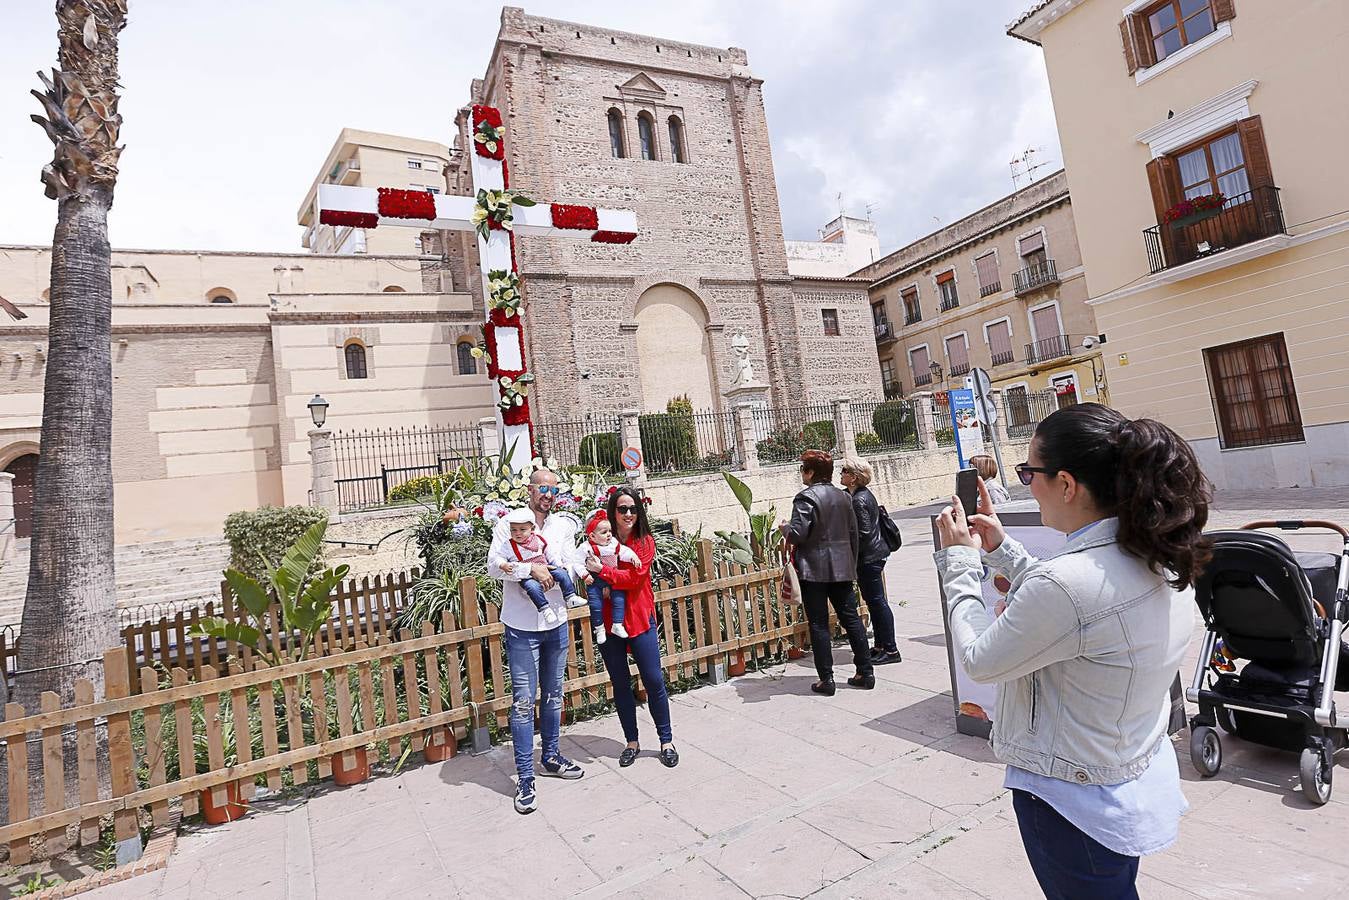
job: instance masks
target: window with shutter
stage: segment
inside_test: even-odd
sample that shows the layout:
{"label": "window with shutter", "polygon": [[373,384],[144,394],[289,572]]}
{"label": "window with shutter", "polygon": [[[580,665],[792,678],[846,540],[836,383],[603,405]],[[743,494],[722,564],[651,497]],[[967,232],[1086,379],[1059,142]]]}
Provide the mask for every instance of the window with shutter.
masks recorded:
{"label": "window with shutter", "polygon": [[937,276],[936,280],[940,299],[940,311],[946,311],[959,306],[959,301],[955,279],[954,271],[947,271]]}
{"label": "window with shutter", "polygon": [[1037,232],[1019,240],[1018,245],[1018,252],[1022,259],[1023,267],[1029,268],[1043,265],[1046,261],[1046,254],[1044,244],[1043,232]]}
{"label": "window with shutter", "polygon": [[923,346],[909,350],[910,368],[916,385],[926,385],[931,383],[932,377],[929,354],[927,346]]}
{"label": "window with shutter", "polygon": [[1224,448],[1256,446],[1304,440],[1299,406],[1284,337],[1281,333],[1204,350],[1221,444]]}
{"label": "window with shutter", "polygon": [[1010,324],[1004,320],[986,326],[986,332],[992,365],[997,366],[1011,363],[1014,358],[1011,340]]}
{"label": "window with shutter", "polygon": [[917,288],[910,288],[903,291],[901,295],[905,313],[905,325],[911,325],[921,321],[922,317],[920,302]]}
{"label": "window with shutter", "polygon": [[822,309],[822,321],[824,334],[830,336],[836,336],[840,335],[840,330],[838,313],[837,309],[827,309]]}
{"label": "window with shutter", "polygon": [[966,374],[970,369],[967,338],[964,334],[946,338],[945,344],[950,376],[954,377]]}
{"label": "window with shutter", "polygon": [[1213,0],[1164,0],[1144,10],[1138,17],[1146,21],[1147,31],[1146,37],[1151,47],[1151,62],[1160,61],[1185,46],[1195,42],[1213,32],[1218,21],[1214,13]]}
{"label": "window with shutter", "polygon": [[1033,310],[1031,315],[1035,339],[1042,340],[1059,335],[1059,328],[1056,308],[1051,305]]}
{"label": "window with shutter", "polygon": [[1001,290],[996,254],[990,252],[980,257],[975,260],[976,271],[980,287],[980,296],[985,297]]}

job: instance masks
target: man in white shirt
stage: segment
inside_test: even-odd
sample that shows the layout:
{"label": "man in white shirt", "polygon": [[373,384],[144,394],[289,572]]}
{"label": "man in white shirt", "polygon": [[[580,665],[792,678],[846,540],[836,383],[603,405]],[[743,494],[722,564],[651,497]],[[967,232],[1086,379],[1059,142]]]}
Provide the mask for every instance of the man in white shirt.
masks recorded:
{"label": "man in white shirt", "polygon": [[[539,775],[571,779],[583,777],[583,769],[560,754],[559,745],[563,699],[562,686],[571,631],[562,594],[544,564],[533,564],[527,573],[521,566],[510,574],[489,563],[488,574],[502,582],[503,598],[500,618],[505,627],[504,641],[513,684],[513,703],[509,718],[518,778],[515,809],[523,815],[536,809],[535,772],[533,753],[535,696],[541,691],[540,729],[542,748]],[[569,512],[552,510],[559,495],[557,475],[546,468],[533,472],[528,489],[528,508],[534,511],[538,530],[550,547],[557,547],[560,559],[580,585],[588,576],[583,556],[576,547],[580,520]],[[545,614],[534,606],[519,582],[531,576],[541,583],[550,609],[562,622],[554,627],[545,622]],[[496,524],[489,559],[501,558],[510,539],[509,525],[504,518]]]}

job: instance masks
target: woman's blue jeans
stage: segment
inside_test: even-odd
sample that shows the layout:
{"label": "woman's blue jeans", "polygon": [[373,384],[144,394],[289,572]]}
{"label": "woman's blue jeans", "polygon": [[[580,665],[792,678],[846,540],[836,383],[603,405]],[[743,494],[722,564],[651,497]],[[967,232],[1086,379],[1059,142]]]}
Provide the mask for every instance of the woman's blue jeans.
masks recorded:
{"label": "woman's blue jeans", "polygon": [[623,639],[610,634],[599,648],[611,681],[615,705],[626,741],[637,742],[639,738],[636,715],[636,705],[627,658],[629,650],[636,663],[647,693],[648,708],[655,723],[660,742],[664,744],[672,742],[672,734],[668,694],[660,663],[658,635],[653,616],[651,627],[637,636]]}
{"label": "woman's blue jeans", "polygon": [[893,612],[888,604],[884,582],[885,559],[874,563],[861,564],[857,565],[857,582],[860,592],[869,612],[876,646],[884,650],[895,650],[897,646]]}
{"label": "woman's blue jeans", "polygon": [[524,631],[505,626],[505,645],[512,682],[513,702],[509,716],[509,720],[517,773],[520,778],[531,778],[535,775],[533,753],[535,696],[541,690],[540,730],[542,742],[542,759],[547,760],[560,756],[559,745],[563,697],[562,687],[570,633],[569,623],[564,623],[553,629],[544,631]]}

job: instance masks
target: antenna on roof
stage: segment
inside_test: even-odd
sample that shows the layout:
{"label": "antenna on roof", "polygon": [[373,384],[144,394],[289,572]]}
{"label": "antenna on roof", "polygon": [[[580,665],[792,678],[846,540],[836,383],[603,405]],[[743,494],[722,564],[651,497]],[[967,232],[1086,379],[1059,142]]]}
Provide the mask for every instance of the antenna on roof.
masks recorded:
{"label": "antenna on roof", "polygon": [[1014,191],[1030,185],[1036,180],[1035,171],[1050,165],[1045,161],[1040,161],[1037,155],[1044,151],[1045,147],[1028,147],[1020,156],[1010,161],[1009,166]]}
{"label": "antenna on roof", "polygon": [[879,206],[875,201],[869,202],[865,205],[865,213],[867,221],[872,221],[873,215],[873,211]]}

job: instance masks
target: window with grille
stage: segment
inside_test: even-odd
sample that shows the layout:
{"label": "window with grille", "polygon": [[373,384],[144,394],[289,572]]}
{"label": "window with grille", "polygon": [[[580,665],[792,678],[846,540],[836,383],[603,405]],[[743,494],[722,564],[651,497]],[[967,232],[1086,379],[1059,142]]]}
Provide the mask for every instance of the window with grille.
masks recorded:
{"label": "window with grille", "polygon": [[976,271],[979,283],[981,297],[986,297],[1001,290],[996,254],[991,252],[979,257],[975,261]]}
{"label": "window with grille", "polygon": [[1282,333],[1203,350],[1223,448],[1248,447],[1304,440],[1300,411],[1284,337]]}
{"label": "window with grille", "polygon": [[992,365],[997,366],[1011,363],[1014,358],[1011,336],[1010,325],[1008,321],[999,321],[986,326],[986,332]]}
{"label": "window with grille", "polygon": [[457,352],[458,374],[463,375],[472,375],[477,373],[476,361],[472,353],[473,345],[468,342],[462,342],[457,345]]}
{"label": "window with grille", "polygon": [[822,309],[822,318],[824,331],[825,335],[836,336],[840,335],[840,329],[837,309],[827,309]]}
{"label": "window with grille", "polygon": [[965,334],[955,336],[945,339],[945,345],[949,368],[949,375],[953,377],[965,374],[970,370],[967,338]]}
{"label": "window with grille", "polygon": [[347,379],[366,379],[368,376],[366,351],[365,347],[358,343],[352,343],[347,345],[344,351]]}
{"label": "window with grille", "polygon": [[611,147],[611,153],[614,158],[623,158],[627,156],[623,136],[622,116],[617,109],[610,109],[607,115],[608,130]]}
{"label": "window with grille", "polygon": [[959,306],[959,301],[954,272],[949,271],[937,276],[937,285],[940,298],[940,305],[941,311],[946,311]]}
{"label": "window with grille", "polygon": [[641,156],[642,160],[655,160],[655,146],[652,121],[649,115],[643,113],[638,115],[638,128]]}
{"label": "window with grille", "polygon": [[905,313],[905,325],[911,325],[921,321],[922,317],[918,291],[916,287],[907,289],[901,295]]}
{"label": "window with grille", "polygon": [[926,345],[909,351],[910,365],[915,384],[920,386],[929,384],[932,379],[929,354]]}

